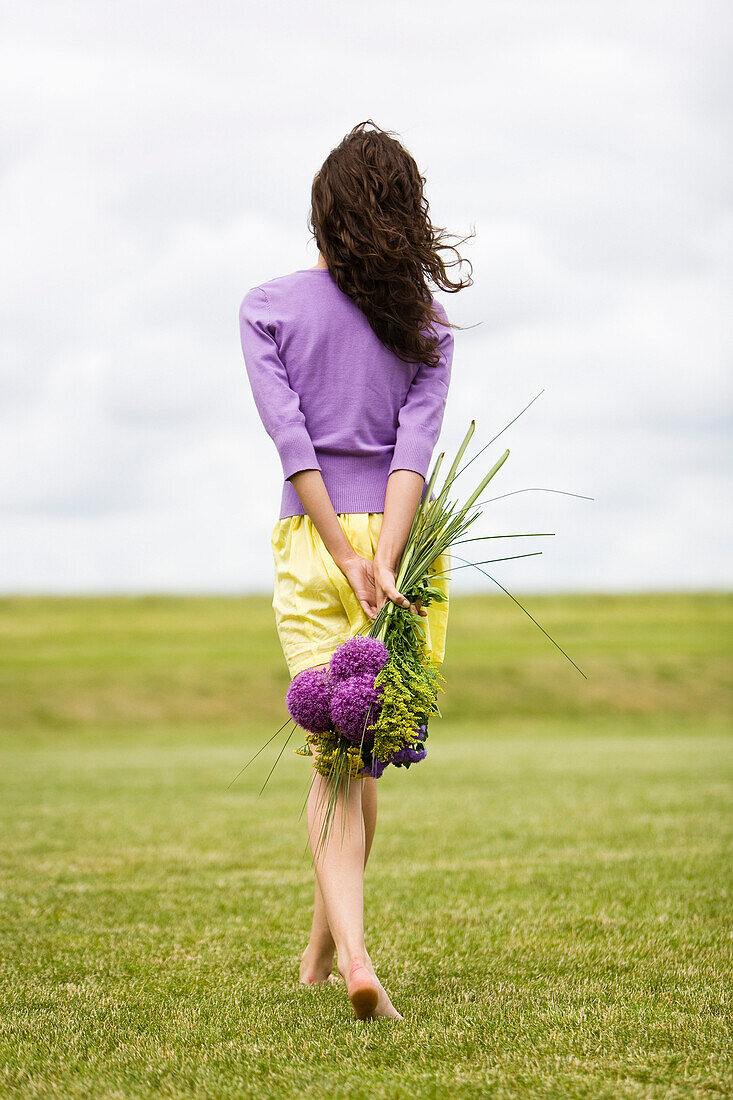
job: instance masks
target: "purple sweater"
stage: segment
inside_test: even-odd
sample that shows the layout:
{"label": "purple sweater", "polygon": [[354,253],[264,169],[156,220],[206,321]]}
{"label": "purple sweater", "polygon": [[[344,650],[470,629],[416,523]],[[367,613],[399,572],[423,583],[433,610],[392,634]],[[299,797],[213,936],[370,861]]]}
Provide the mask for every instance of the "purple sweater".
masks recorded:
{"label": "purple sweater", "polygon": [[[439,366],[403,362],[379,340],[359,307],[341,291],[326,267],[300,270],[265,282],[248,291],[240,306],[240,334],[245,363],[257,410],[280,455],[284,479],[279,518],[306,514],[290,476],[304,469],[320,470],[336,513],[383,512],[388,475],[395,469],[411,469],[426,477],[441,427],[450,379],[454,343],[451,329],[442,323],[435,326],[439,338]],[[435,302],[439,316],[448,321],[442,304]]]}

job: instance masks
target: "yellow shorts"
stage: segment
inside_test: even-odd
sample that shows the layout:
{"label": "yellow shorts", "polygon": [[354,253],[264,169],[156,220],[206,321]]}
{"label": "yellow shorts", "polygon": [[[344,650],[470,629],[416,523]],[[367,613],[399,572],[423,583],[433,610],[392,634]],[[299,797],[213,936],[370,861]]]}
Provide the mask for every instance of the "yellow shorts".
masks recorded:
{"label": "yellow shorts", "polygon": [[[291,679],[306,668],[325,663],[340,645],[361,630],[366,633],[370,622],[344,575],[335,563],[308,514],[278,519],[272,533],[271,540],[275,569],[273,606],[278,634]],[[339,513],[337,517],[350,543],[359,555],[373,560],[384,513]],[[448,599],[429,605],[422,621],[426,634],[426,648],[433,663],[441,665],[444,659],[449,604]],[[438,574],[432,582],[448,596],[450,556],[448,551],[435,560],[431,568]]]}

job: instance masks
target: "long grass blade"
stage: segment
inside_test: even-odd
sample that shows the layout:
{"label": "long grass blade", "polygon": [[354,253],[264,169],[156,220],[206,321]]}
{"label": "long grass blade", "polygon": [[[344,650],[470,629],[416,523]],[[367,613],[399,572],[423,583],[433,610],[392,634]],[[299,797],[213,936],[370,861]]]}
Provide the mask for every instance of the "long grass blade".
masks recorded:
{"label": "long grass blade", "polygon": [[538,394],[489,441],[459,470],[457,476],[461,473],[485,450],[492,444],[520,418],[545,391],[544,387]]}
{"label": "long grass blade", "polygon": [[493,559],[488,559],[478,562],[467,562],[463,565],[453,566],[448,570],[441,571],[432,575],[438,576],[472,566],[476,566],[482,564],[496,563],[514,560],[536,556],[542,556],[543,551],[536,551],[512,556]]}
{"label": "long grass blade", "polygon": [[453,546],[463,543],[489,539],[502,539],[513,538],[536,537],[554,537],[555,533],[526,533],[512,534],[475,536],[467,539],[461,539],[455,540],[450,544]]}
{"label": "long grass blade", "polygon": [[587,680],[588,678],[585,674],[566,652],[521,603],[498,580],[474,563],[469,562],[468,565],[474,565],[484,575],[494,583],[511,598],[514,603],[528,616],[555,647],[561,652],[583,677]]}
{"label": "long grass blade", "polygon": [[313,785],[316,772],[312,769],[309,781],[306,785],[307,789],[305,798],[301,806],[301,809],[298,818],[299,822],[302,819],[303,813],[306,808]]}
{"label": "long grass blade", "polygon": [[486,476],[482,480],[477,488],[462,508],[460,514],[465,514],[474,504],[477,498],[486,486],[493,478],[509,457],[510,451],[506,450],[500,458],[494,465]]}
{"label": "long grass blade", "polygon": [[550,488],[534,487],[529,487],[513,491],[479,502],[480,506],[526,492],[546,492],[569,496],[593,501],[596,498],[580,494]]}
{"label": "long grass blade", "polygon": [[229,789],[243,773],[246,769],[260,754],[286,727],[293,719],[289,718],[257,751],[250,759],[239,771],[226,787],[225,790]]}
{"label": "long grass blade", "polygon": [[457,476],[457,468],[462,457],[475,431],[475,419],[473,419],[458,450],[441,489],[434,503],[434,507],[438,508],[442,505],[446,498],[449,489]]}
{"label": "long grass blade", "polygon": [[263,792],[277,764],[281,758],[285,749],[290,741],[290,740],[297,725],[294,724],[283,744],[278,755],[273,764],[258,795],[258,799]]}

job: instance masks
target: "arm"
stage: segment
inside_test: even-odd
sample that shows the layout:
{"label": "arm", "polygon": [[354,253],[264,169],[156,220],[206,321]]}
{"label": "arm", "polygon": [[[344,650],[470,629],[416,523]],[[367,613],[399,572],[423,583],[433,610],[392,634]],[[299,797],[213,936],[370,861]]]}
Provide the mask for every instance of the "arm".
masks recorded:
{"label": "arm", "polygon": [[321,473],[317,470],[304,470],[294,475],[291,480],[305,510],[313,522],[326,548],[336,564],[344,573],[352,559],[357,556],[338,520]]}
{"label": "arm", "polygon": [[304,508],[313,521],[328,551],[351,585],[365,613],[371,618],[376,617],[372,563],[358,556],[345,536],[329,498],[297,394],[290,385],[286,369],[280,358],[270,318],[268,296],[257,286],[248,292],[240,306],[240,333],[246,367],[257,409],[266,430],[275,443],[281,460],[284,478],[293,484]]}
{"label": "arm", "polygon": [[[440,360],[436,368],[421,364],[414,378],[399,416],[396,442],[388,479],[384,516],[374,560],[377,607],[381,607],[385,596],[402,606],[407,606],[407,599],[395,590],[395,580],[416,510],[421,500],[431,457],[441,429],[451,374],[454,344],[452,330],[443,324],[436,324]],[[448,320],[443,307],[435,302],[439,317]],[[426,615],[426,610],[420,607],[420,613]]]}
{"label": "arm", "polygon": [[[413,379],[399,414],[395,446],[388,474],[399,469],[413,470],[426,478],[433,452],[441,430],[452,370],[454,344],[453,331],[439,320],[434,325],[438,336],[437,350],[440,359],[435,367],[421,363]],[[445,310],[436,302],[437,315],[447,321]]]}
{"label": "arm", "polygon": [[240,334],[245,363],[256,406],[265,429],[275,443],[281,460],[284,479],[291,479],[293,474],[302,470],[321,470],[308,430],[298,394],[291,388],[286,369],[280,357],[270,318],[269,302],[262,288],[255,287],[246,294],[240,307]]}
{"label": "arm", "polygon": [[256,286],[246,294],[240,307],[240,334],[247,372],[258,412],[266,430],[275,443],[281,460],[284,478],[293,484],[304,508],[313,521],[327,549],[352,586],[366,614],[374,618],[374,586],[371,562],[368,577],[365,570],[366,561],[358,557],[348,541],[339,523],[328,494],[300,404],[299,396],[291,387],[285,366],[281,360],[271,321],[267,294]]}
{"label": "arm", "polygon": [[[338,520],[320,471],[306,470],[293,475],[291,479],[305,510],[312,520],[327,550],[340,570],[344,573],[368,617],[374,619],[382,603],[388,598],[404,608],[409,606],[414,613],[428,614],[417,604],[412,604],[397,591],[394,582],[395,569],[390,577],[389,567],[381,569],[379,586],[376,582],[378,563],[358,555],[347,538]],[[425,481],[411,471],[399,471],[389,478],[387,491],[392,503],[390,510],[396,521],[393,526],[393,538],[383,541],[394,548],[400,546],[397,559],[398,565]],[[380,535],[380,545],[383,540],[384,520]],[[404,527],[405,517],[409,517],[409,523]]]}
{"label": "arm", "polygon": [[417,604],[410,605],[408,600],[396,588],[396,577],[415,514],[421,499],[425,479],[421,474],[409,469],[396,469],[388,478],[384,514],[374,561],[375,597],[378,610],[388,598],[398,605],[426,616],[428,611]]}
{"label": "arm", "polygon": [[373,562],[358,555],[348,540],[337,517],[320,471],[308,469],[292,475],[291,480],[306,512],[310,517],[331,557],[348,580],[365,614],[371,619],[376,618],[376,609]]}
{"label": "arm", "polygon": [[[347,578],[367,616],[373,620],[385,598],[390,598],[400,606],[409,607],[416,613],[427,614],[425,610],[413,605],[397,591],[392,578],[382,573],[379,589],[375,585],[377,563],[358,555],[346,537],[335,512],[320,471],[306,470],[294,475],[291,479],[305,510],[312,520],[326,548],[336,564]],[[399,471],[388,480],[388,493],[393,501],[391,511],[396,519],[393,530],[395,538],[389,542],[391,546],[397,546],[401,540],[400,557],[402,552],[424,483],[422,478],[410,471]],[[404,519],[408,515],[409,523],[404,531]],[[377,592],[384,595],[380,603],[377,599]],[[380,544],[383,538],[384,525],[380,531]]]}

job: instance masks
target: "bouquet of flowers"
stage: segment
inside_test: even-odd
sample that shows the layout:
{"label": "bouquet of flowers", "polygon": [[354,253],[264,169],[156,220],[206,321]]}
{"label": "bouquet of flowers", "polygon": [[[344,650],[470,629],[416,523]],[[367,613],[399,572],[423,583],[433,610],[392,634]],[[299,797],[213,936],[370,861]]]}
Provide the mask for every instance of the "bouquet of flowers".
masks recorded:
{"label": "bouquet of flowers", "polygon": [[[305,745],[296,753],[314,757],[314,768],[331,781],[320,843],[325,843],[341,786],[360,776],[380,777],[389,765],[406,768],[426,758],[429,720],[439,714],[438,694],[443,691],[444,678],[426,650],[423,617],[387,600],[366,632],[357,633],[335,651],[327,668],[306,669],[292,680],[286,700],[291,721],[306,731]],[[459,470],[459,465],[476,428],[473,419],[438,493],[431,499],[446,452],[439,453],[428,479],[427,491],[416,511],[400,564],[395,586],[413,605],[418,599],[424,608],[447,597],[435,584],[437,559],[457,543],[475,540],[461,538],[481,514],[476,501],[510,455],[506,449],[463,504],[448,499],[456,478],[499,436],[493,438]],[[517,604],[582,675],[577,665],[519,602],[491,574],[485,573]],[[538,551],[465,564],[479,568],[483,564],[537,555]],[[487,535],[480,538],[541,537],[545,532],[529,536]]]}

